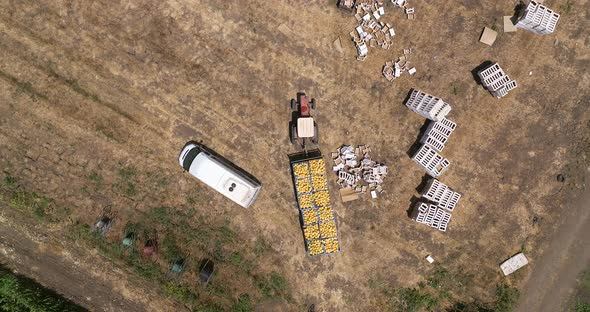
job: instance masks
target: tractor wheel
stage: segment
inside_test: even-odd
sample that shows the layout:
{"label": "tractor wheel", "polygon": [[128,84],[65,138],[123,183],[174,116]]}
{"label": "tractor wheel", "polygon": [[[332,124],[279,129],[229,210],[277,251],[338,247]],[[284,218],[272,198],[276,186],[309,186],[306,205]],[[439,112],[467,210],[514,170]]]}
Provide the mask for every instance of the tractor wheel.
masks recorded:
{"label": "tractor wheel", "polygon": [[311,140],[312,142],[312,143],[317,145],[319,142],[319,135],[317,123],[314,122],[314,135]]}
{"label": "tractor wheel", "polygon": [[295,110],[296,108],[296,103],[295,99],[291,99],[290,104],[291,110]]}
{"label": "tractor wheel", "polygon": [[310,102],[310,105],[311,109],[315,110],[316,108],[316,103],[315,98],[312,98]]}
{"label": "tractor wheel", "polygon": [[293,125],[291,127],[291,142],[292,144],[296,144],[298,142],[297,131],[296,127],[297,126]]}

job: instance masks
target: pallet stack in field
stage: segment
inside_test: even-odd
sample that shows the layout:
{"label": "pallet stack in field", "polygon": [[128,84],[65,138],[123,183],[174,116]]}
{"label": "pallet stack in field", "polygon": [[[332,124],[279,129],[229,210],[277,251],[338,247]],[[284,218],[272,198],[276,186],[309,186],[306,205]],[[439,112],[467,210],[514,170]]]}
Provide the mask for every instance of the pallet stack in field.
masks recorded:
{"label": "pallet stack in field", "polygon": [[535,1],[530,1],[527,7],[518,20],[516,27],[530,31],[539,34],[549,34],[554,32],[560,16],[561,15]]}
{"label": "pallet stack in field", "polygon": [[432,178],[425,187],[422,193],[422,198],[431,202],[429,203],[422,201],[417,203],[412,214],[412,217],[416,222],[428,225],[441,231],[446,232],[447,228],[452,216],[451,213],[457,205],[461,197],[460,193],[456,192],[441,182],[434,178]]}
{"label": "pallet stack in field", "polygon": [[418,90],[412,90],[408,99],[405,104],[410,109],[425,118],[432,120],[419,142],[423,143],[412,159],[418,164],[432,177],[437,177],[443,173],[450,165],[450,161],[439,154],[444,148],[451,134],[456,129],[456,124],[445,117],[452,109],[450,105],[439,98]]}
{"label": "pallet stack in field", "polygon": [[517,84],[515,80],[511,80],[507,74],[505,74],[501,67],[496,63],[494,63],[489,66],[485,68],[478,72],[478,75],[484,87],[493,95],[498,98],[504,97],[510,91],[516,88]]}
{"label": "pallet stack in field", "polygon": [[450,161],[439,154],[444,148],[450,136],[456,128],[457,124],[445,117],[451,110],[451,106],[439,98],[418,90],[412,90],[406,104],[409,109],[426,118],[431,120],[419,141],[422,144],[412,158],[416,163],[433,178],[429,181],[422,193],[423,201],[417,203],[411,217],[417,222],[425,224],[444,232],[446,231],[451,218],[451,213],[456,207],[461,195],[453,190],[443,183],[436,179],[450,166]]}

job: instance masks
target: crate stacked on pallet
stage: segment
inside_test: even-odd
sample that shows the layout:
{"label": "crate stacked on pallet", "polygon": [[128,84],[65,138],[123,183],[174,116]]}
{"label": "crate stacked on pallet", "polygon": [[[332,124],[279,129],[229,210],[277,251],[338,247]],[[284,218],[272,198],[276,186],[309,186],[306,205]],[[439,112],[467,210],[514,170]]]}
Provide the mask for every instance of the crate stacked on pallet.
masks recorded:
{"label": "crate stacked on pallet", "polygon": [[481,81],[484,86],[490,93],[498,98],[504,97],[510,91],[516,88],[517,84],[515,80],[511,80],[507,74],[505,74],[501,67],[496,63],[494,63],[489,66],[485,68],[478,72],[478,75]]}
{"label": "crate stacked on pallet", "polygon": [[433,204],[429,204],[422,202],[418,202],[415,207],[416,214],[414,218],[416,222],[424,224],[437,229],[443,232],[446,232],[449,223],[452,216],[450,213],[441,208],[440,208]]}
{"label": "crate stacked on pallet", "polygon": [[554,32],[560,16],[561,15],[535,1],[530,1],[527,7],[518,20],[516,27],[530,31],[539,34],[549,34]]}
{"label": "crate stacked on pallet", "polygon": [[409,109],[426,118],[435,121],[439,121],[444,118],[451,110],[451,106],[439,98],[433,96],[429,94],[423,92],[419,90],[413,90],[409,98],[406,103],[406,105]]}
{"label": "crate stacked on pallet", "polygon": [[443,157],[436,152],[433,148],[426,144],[423,144],[417,152],[412,158],[415,162],[419,164],[429,175],[433,177],[437,177],[443,173],[447,169],[450,164],[449,160]]}
{"label": "crate stacked on pallet", "polygon": [[433,177],[427,184],[422,193],[422,197],[436,204],[438,207],[446,209],[452,212],[455,208],[457,204],[461,197],[460,193],[456,192],[443,183]]}
{"label": "crate stacked on pallet", "polygon": [[405,104],[409,109],[426,118],[432,120],[419,142],[423,144],[412,158],[417,163],[432,177],[437,177],[443,173],[450,165],[450,161],[439,154],[444,147],[449,137],[456,127],[455,123],[448,119],[446,119],[446,115],[451,111],[451,106],[439,98],[418,90],[412,90],[408,99]]}
{"label": "crate stacked on pallet", "polygon": [[419,202],[417,203],[412,214],[415,221],[436,228],[441,231],[446,232],[449,223],[452,216],[451,213],[457,205],[461,197],[460,193],[454,191],[446,185],[436,179],[432,178],[427,184],[422,193],[422,198],[433,203]]}
{"label": "crate stacked on pallet", "polygon": [[451,134],[456,128],[456,124],[452,121],[448,119],[444,118],[439,121],[430,123],[427,128],[419,142],[429,146],[438,152],[441,152],[444,148],[447,141]]}

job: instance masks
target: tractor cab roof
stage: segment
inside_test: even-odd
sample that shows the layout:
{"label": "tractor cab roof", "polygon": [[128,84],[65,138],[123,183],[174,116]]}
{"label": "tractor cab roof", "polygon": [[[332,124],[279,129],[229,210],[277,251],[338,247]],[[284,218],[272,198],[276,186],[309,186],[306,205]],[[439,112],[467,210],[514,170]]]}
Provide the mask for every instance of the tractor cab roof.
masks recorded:
{"label": "tractor cab roof", "polygon": [[301,138],[309,138],[314,136],[314,119],[311,117],[307,117],[305,118],[301,118],[297,119],[297,136]]}

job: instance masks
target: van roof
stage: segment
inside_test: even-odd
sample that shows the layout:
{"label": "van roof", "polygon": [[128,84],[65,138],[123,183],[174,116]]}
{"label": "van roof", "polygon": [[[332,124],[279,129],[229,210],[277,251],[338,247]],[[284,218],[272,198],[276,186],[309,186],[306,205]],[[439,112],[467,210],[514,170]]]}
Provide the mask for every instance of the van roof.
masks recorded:
{"label": "van roof", "polygon": [[200,153],[194,159],[189,169],[189,172],[203,182],[244,207],[247,207],[254,195],[253,186],[249,185],[247,181],[243,178],[217,161],[211,156],[204,153]]}

